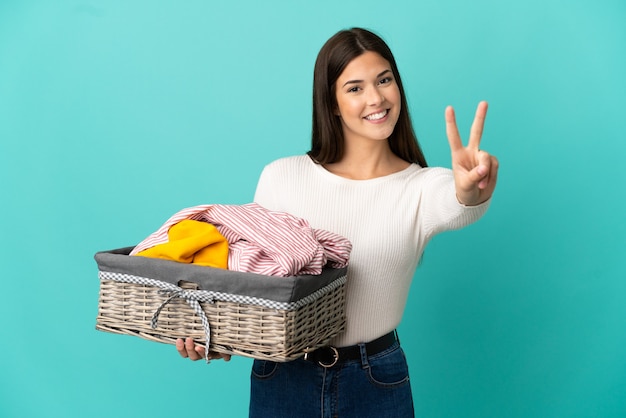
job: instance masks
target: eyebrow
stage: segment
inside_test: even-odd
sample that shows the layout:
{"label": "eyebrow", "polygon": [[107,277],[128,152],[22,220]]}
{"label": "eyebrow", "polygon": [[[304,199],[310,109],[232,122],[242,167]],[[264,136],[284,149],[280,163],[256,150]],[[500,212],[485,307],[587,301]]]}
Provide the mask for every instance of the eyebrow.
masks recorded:
{"label": "eyebrow", "polygon": [[[351,80],[344,83],[345,84],[341,87],[344,87],[349,84],[355,84],[364,82],[364,80]],[[382,76],[391,71],[390,69],[387,69],[385,70],[376,76],[376,78],[378,78]]]}

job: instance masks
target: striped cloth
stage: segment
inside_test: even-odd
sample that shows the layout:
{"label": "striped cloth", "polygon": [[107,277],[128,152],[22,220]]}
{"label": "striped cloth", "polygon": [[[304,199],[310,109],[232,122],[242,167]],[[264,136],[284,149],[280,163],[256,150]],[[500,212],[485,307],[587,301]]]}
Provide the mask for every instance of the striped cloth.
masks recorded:
{"label": "striped cloth", "polygon": [[146,249],[168,241],[167,233],[170,227],[183,220],[190,219],[212,223],[227,240],[229,244],[228,267],[231,270],[283,277],[308,274],[313,275],[320,274],[327,263],[336,268],[346,267],[353,246],[349,240],[337,234],[324,230],[311,228],[307,221],[284,212],[270,211],[255,203],[243,205],[200,205],[184,209],[171,216],[163,225],[134,248],[130,255],[134,255]]}

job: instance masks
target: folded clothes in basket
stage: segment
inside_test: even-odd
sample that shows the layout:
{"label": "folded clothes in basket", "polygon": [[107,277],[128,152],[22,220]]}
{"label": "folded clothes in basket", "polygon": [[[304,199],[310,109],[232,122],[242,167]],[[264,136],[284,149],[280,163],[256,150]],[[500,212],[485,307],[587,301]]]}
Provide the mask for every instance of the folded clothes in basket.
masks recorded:
{"label": "folded clothes in basket", "polygon": [[186,219],[171,226],[167,232],[168,238],[167,242],[150,247],[135,254],[140,256],[164,259],[173,261],[226,269],[228,258],[228,242],[213,224],[205,222]]}
{"label": "folded clothes in basket", "polygon": [[141,255],[147,250],[168,242],[168,232],[172,227],[185,220],[203,221],[214,225],[228,242],[228,269],[243,272],[248,272],[271,276],[318,275],[326,265],[336,268],[347,267],[352,246],[349,240],[337,234],[328,231],[312,228],[307,221],[284,212],[270,211],[255,203],[244,205],[200,205],[184,209],[171,216],[160,228],[145,239],[132,250],[131,255]]}

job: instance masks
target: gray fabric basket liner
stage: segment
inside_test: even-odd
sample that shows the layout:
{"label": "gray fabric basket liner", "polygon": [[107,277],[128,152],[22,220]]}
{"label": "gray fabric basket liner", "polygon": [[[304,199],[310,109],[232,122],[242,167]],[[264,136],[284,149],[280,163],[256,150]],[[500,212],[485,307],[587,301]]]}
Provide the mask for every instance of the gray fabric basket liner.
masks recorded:
{"label": "gray fabric basket liner", "polygon": [[196,283],[203,290],[267,299],[283,303],[292,303],[306,297],[347,274],[347,267],[337,269],[325,267],[320,275],[309,275],[282,277],[270,276],[176,262],[167,260],[138,256],[128,256],[134,247],[126,247],[107,251],[97,252],[94,257],[100,271],[138,276],[162,281],[176,285],[182,280]]}

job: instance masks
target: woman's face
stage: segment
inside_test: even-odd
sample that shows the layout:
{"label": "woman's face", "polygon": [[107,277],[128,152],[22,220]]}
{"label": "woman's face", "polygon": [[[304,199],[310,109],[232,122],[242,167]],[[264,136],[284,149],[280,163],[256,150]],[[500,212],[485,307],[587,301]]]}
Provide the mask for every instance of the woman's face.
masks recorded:
{"label": "woman's face", "polygon": [[385,140],[391,135],[398,120],[401,107],[401,96],[390,65],[382,56],[374,52],[368,51],[354,59],[348,64],[337,80],[335,87],[337,104],[336,114],[340,116],[345,140],[353,142],[358,141],[374,140],[378,141]]}

